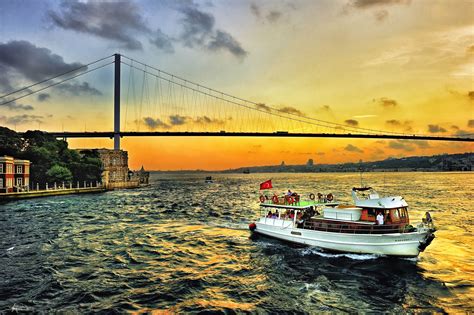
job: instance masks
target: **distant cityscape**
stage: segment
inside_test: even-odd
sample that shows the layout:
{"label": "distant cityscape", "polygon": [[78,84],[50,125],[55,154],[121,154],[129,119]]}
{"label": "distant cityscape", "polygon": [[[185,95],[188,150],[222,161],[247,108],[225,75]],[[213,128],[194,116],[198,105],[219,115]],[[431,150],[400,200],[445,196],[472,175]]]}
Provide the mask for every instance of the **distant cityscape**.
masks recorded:
{"label": "distant cityscape", "polygon": [[160,172],[201,172],[226,173],[301,173],[324,172],[414,172],[420,171],[425,172],[460,171],[474,171],[474,154],[473,152],[458,154],[446,154],[430,156],[421,156],[398,158],[389,158],[384,160],[369,162],[360,161],[355,163],[327,164],[316,164],[313,159],[309,159],[306,164],[300,165],[287,165],[283,160],[279,165],[257,166],[249,166],[219,171],[193,170],[171,171],[157,171]]}

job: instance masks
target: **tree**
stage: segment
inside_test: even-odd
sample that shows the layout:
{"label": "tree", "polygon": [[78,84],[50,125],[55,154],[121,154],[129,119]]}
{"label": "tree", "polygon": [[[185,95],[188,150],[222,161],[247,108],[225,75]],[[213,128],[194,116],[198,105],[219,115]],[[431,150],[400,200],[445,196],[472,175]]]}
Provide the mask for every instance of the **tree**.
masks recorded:
{"label": "tree", "polygon": [[71,171],[67,168],[56,164],[51,167],[46,173],[46,175],[48,182],[59,182],[57,183],[64,182],[70,182],[73,178]]}

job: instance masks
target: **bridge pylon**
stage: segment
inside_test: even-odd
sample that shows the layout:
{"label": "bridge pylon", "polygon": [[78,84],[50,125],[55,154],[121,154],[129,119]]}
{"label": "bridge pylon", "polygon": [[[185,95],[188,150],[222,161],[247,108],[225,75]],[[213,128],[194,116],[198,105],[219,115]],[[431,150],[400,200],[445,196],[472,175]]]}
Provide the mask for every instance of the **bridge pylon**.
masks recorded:
{"label": "bridge pylon", "polygon": [[120,150],[120,97],[121,91],[120,93],[121,81],[121,54],[114,54],[115,59],[114,64],[115,62],[114,73],[114,150]]}

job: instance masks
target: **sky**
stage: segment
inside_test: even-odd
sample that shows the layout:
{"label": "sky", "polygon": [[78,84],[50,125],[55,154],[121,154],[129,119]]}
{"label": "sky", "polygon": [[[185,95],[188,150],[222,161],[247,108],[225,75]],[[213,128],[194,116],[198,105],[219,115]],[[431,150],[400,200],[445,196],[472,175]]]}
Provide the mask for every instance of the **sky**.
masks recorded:
{"label": "sky", "polygon": [[[255,1],[233,0],[211,1],[86,1],[4,0],[0,3],[0,95],[88,64],[92,61],[118,53],[123,54],[121,121],[122,130],[159,131],[254,131],[333,132],[347,128],[363,128],[388,132],[442,136],[454,135],[465,136],[474,133],[474,1],[399,0]],[[122,149],[129,151],[129,167],[159,170],[200,169],[217,170],[254,165],[301,164],[312,158],[316,164],[380,160],[393,157],[472,152],[474,144],[466,142],[449,142],[357,139],[227,138],[156,137],[152,138],[122,138]],[[99,63],[91,65],[76,78],[0,106],[0,125],[19,131],[38,129],[49,131],[108,131],[113,129],[113,65],[106,65],[111,58]],[[188,89],[193,84],[186,82],[185,88],[152,75],[157,72],[148,66],[251,102],[228,102]],[[114,147],[111,139],[69,139],[71,148]],[[2,98],[0,104],[23,94],[19,93]],[[47,86],[41,84],[22,92],[29,93]],[[103,65],[104,67],[88,73],[83,72]],[[131,59],[146,63],[146,69]]]}

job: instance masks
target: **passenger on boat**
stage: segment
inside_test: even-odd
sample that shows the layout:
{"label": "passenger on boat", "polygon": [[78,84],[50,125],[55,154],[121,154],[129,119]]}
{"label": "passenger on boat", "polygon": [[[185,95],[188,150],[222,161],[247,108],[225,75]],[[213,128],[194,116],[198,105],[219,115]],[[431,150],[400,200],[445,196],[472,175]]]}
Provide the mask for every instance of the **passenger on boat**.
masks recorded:
{"label": "passenger on boat", "polygon": [[279,214],[278,210],[276,210],[274,216],[275,214],[275,218],[279,218]]}
{"label": "passenger on boat", "polygon": [[379,212],[376,217],[377,224],[379,225],[383,225],[384,223],[384,217],[382,213],[383,212]]}
{"label": "passenger on boat", "polygon": [[270,210],[267,215],[267,218],[271,218],[272,217],[272,213]]}
{"label": "passenger on boat", "polygon": [[287,194],[285,195],[290,196],[292,196],[293,192],[292,194],[291,190],[288,190]]}

